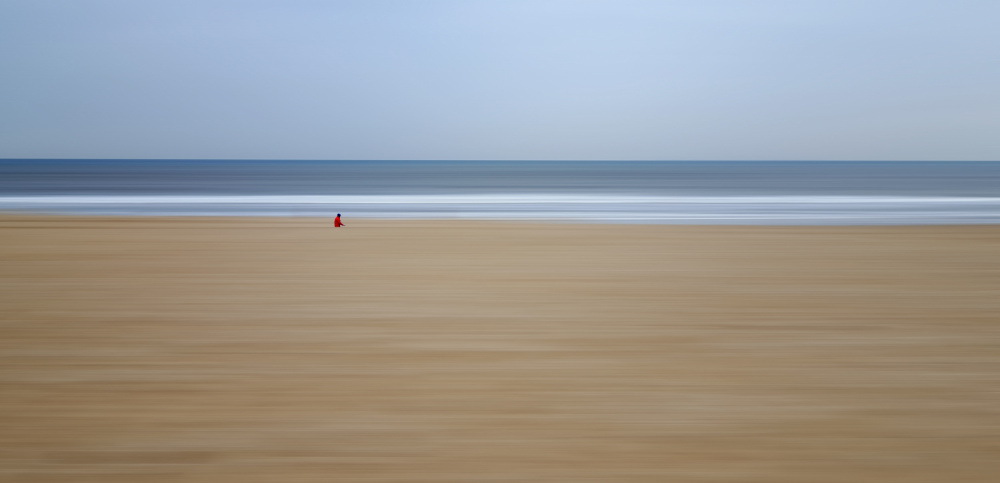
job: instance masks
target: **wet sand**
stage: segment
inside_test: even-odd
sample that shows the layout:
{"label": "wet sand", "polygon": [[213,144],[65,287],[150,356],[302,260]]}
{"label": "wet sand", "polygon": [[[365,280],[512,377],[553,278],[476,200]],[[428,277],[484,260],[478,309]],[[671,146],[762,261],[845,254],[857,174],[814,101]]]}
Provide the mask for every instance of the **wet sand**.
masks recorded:
{"label": "wet sand", "polygon": [[990,482],[1000,480],[1000,226],[896,227],[719,227],[345,220],[349,227],[334,230],[331,219],[112,218],[5,216],[0,219],[0,481],[51,482],[478,481],[739,482]]}

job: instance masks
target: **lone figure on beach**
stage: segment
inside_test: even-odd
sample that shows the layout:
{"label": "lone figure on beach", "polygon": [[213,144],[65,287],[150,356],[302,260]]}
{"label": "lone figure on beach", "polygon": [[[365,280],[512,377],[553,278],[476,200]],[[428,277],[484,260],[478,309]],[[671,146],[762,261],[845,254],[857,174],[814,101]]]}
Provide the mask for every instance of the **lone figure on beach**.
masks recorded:
{"label": "lone figure on beach", "polygon": [[341,220],[341,214],[338,213],[334,221],[335,227],[336,227],[347,226],[343,224]]}

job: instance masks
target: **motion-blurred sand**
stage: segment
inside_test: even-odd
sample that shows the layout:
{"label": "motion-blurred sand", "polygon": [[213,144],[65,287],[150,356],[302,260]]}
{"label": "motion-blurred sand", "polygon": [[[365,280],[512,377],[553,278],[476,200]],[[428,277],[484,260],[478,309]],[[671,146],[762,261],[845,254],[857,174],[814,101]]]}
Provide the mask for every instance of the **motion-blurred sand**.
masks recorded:
{"label": "motion-blurred sand", "polygon": [[361,481],[856,482],[1000,481],[1000,227],[718,227],[347,220],[343,230],[319,219],[85,218],[6,216],[0,224],[0,481],[147,482]]}

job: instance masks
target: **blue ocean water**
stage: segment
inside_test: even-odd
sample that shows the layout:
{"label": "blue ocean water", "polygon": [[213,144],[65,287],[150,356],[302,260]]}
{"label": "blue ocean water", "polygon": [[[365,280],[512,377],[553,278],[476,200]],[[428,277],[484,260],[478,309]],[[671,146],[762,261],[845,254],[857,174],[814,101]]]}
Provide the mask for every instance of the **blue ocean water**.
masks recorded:
{"label": "blue ocean water", "polygon": [[331,216],[342,212],[346,218],[547,220],[612,223],[715,224],[812,224],[835,225],[893,224],[991,224],[1000,222],[1000,162],[646,162],[538,161],[356,161],[162,160],[30,160],[0,159],[0,211],[113,215],[309,216]]}

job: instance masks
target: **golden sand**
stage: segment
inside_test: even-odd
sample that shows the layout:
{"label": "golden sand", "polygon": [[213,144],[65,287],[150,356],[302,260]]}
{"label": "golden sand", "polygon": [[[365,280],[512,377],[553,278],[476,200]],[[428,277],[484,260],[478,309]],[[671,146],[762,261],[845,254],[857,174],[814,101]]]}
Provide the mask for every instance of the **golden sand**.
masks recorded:
{"label": "golden sand", "polygon": [[1000,226],[898,227],[714,227],[348,220],[346,229],[318,219],[107,218],[6,216],[0,219],[0,481],[133,482],[405,482],[536,481],[667,482],[1000,482]]}

